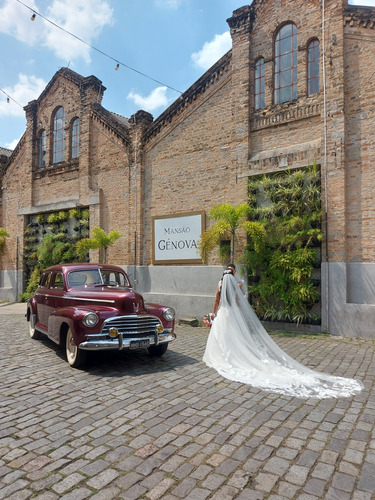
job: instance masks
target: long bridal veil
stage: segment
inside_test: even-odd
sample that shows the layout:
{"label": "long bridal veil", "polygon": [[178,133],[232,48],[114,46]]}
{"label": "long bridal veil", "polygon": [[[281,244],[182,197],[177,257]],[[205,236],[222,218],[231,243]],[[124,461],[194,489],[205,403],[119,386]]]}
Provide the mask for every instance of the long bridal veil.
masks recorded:
{"label": "long bridal veil", "polygon": [[333,376],[315,371],[308,368],[296,361],[284,352],[271,338],[266,331],[255,313],[240,290],[234,276],[228,274],[223,276],[221,291],[220,306],[210,331],[203,360],[208,366],[213,368],[222,376],[233,381],[241,382],[266,391],[299,397],[315,397],[319,398],[346,397],[353,395],[361,391],[363,387],[362,383],[353,379]]}

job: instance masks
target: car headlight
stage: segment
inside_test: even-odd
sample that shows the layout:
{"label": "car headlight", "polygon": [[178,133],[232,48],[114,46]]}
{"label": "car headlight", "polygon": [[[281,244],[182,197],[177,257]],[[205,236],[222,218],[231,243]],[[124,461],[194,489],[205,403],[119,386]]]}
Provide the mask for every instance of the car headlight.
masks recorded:
{"label": "car headlight", "polygon": [[83,324],[87,327],[93,327],[98,323],[99,319],[96,313],[92,312],[90,312],[86,314],[82,319]]}
{"label": "car headlight", "polygon": [[166,308],[163,312],[163,315],[164,319],[168,321],[172,321],[174,319],[175,315],[175,311],[174,309],[169,307],[170,308]]}

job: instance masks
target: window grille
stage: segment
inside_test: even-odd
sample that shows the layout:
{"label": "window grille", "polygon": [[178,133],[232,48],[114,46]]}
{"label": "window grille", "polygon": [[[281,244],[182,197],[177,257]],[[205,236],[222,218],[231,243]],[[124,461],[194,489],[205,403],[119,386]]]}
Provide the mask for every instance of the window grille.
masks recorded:
{"label": "window grille", "polygon": [[319,92],[320,78],[320,49],[319,42],[316,38],[308,44],[307,53],[307,93],[309,96]]}
{"label": "window grille", "polygon": [[60,107],[56,112],[54,117],[53,124],[53,156],[52,163],[58,163],[64,161],[65,151],[65,117],[64,108]]}
{"label": "window grille", "polygon": [[275,62],[274,85],[274,103],[277,104],[293,100],[298,97],[297,80],[297,28],[292,22],[283,26],[278,32],[275,39]]}
{"label": "window grille", "polygon": [[264,108],[265,104],[265,69],[264,58],[260,58],[256,61],[255,68],[255,109],[260,109]]}
{"label": "window grille", "polygon": [[79,157],[79,142],[80,126],[80,122],[79,118],[75,118],[73,122],[71,132],[71,158],[74,159]]}

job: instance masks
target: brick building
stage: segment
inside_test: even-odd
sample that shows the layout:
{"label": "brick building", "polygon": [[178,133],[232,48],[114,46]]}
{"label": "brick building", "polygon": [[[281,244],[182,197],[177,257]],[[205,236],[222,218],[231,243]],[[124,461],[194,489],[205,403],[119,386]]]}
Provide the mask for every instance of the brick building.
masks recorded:
{"label": "brick building", "polygon": [[[39,98],[26,106],[27,127],[25,133],[5,164],[2,176],[1,225],[10,232],[1,264],[1,298],[15,298],[22,288],[25,226],[37,216],[78,207],[89,208],[89,227],[101,226],[105,231],[117,230],[124,234],[109,250],[109,262],[124,266],[147,298],[176,306],[178,316],[201,316],[211,310],[215,287],[221,272],[221,263],[213,252],[207,265],[202,265],[193,250],[183,253],[189,245],[190,215],[195,232],[197,222],[207,226],[209,209],[220,203],[238,204],[247,201],[247,179],[252,176],[319,164],[321,171],[324,243],[322,251],[322,329],[336,335],[374,337],[375,285],[374,206],[372,192],[375,176],[371,161],[374,150],[373,130],[375,61],[373,55],[375,36],[375,8],[349,6],[346,0],[254,0],[252,4],[237,9],[228,20],[232,38],[232,48],[160,116],[154,120],[150,114],[140,111],[128,119],[108,111],[100,105],[105,88],[95,76],[83,77],[66,68],[58,71]],[[175,248],[164,259],[156,252]],[[96,251],[89,255],[92,261],[100,258]],[[178,232],[186,233],[182,239],[173,239]]]}

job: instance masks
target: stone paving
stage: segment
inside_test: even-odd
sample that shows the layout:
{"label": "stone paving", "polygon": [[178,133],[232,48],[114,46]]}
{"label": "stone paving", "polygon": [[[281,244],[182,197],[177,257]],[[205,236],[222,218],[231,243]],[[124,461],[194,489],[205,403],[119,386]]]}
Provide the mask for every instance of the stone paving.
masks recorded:
{"label": "stone paving", "polygon": [[0,308],[0,499],[19,500],[34,498],[41,500],[63,500],[158,499],[221,500],[296,499],[369,500],[375,498],[375,404],[374,379],[375,370],[374,341],[311,335],[307,336],[274,334],[273,338],[290,355],[312,368],[342,376],[357,377],[365,383],[365,390],[357,396],[340,399],[301,399],[268,393],[224,379],[201,362],[208,332],[206,328],[177,326],[177,339],[162,358],[151,358],[145,353],[94,353],[84,371],[69,368],[62,352],[49,340],[34,341],[29,338],[23,309]]}

